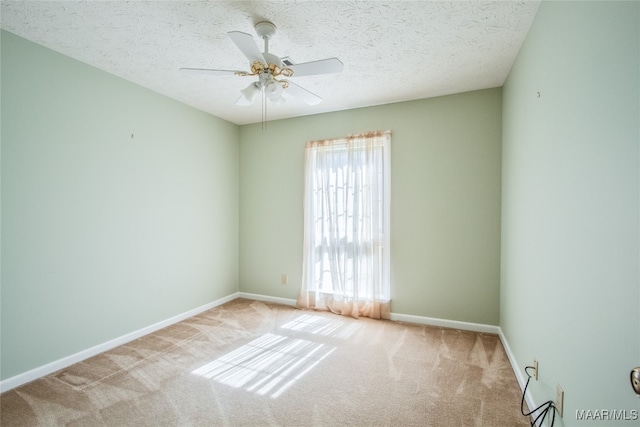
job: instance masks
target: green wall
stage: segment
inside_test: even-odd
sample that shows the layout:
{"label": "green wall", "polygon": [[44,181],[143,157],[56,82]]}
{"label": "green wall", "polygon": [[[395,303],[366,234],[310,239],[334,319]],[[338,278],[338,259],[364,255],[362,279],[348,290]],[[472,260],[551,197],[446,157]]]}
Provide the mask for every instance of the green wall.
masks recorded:
{"label": "green wall", "polygon": [[[270,122],[263,131],[260,124],[242,126],[240,132],[240,291],[286,298],[296,298],[301,282],[302,272],[304,143],[310,140],[344,136],[369,130],[392,130],[391,163],[391,244],[392,312],[398,313],[498,325],[499,315],[501,89],[490,89],[470,93]],[[282,286],[279,279],[283,273],[289,275],[289,285]]]}
{"label": "green wall", "polygon": [[640,2],[543,2],[503,89],[503,189],[502,198],[501,327],[521,368],[531,364],[535,356],[540,362],[540,380],[531,388],[537,404],[555,398],[555,386],[559,383],[565,391],[565,413],[562,425],[637,425],[628,421],[577,421],[576,410],[640,410],[640,402],[632,392],[629,381],[629,371],[640,364],[640,226],[640,170],[639,166],[640,134]]}
{"label": "green wall", "polygon": [[2,215],[1,306],[1,376],[5,379],[238,292],[238,149],[239,127],[191,108],[3,31],[1,35],[1,150]]}

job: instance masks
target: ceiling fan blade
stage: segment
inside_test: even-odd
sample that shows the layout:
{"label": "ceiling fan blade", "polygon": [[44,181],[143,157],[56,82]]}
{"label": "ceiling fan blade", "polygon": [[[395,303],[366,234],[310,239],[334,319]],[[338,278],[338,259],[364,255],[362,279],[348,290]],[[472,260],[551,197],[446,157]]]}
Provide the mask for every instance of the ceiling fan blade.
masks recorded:
{"label": "ceiling fan blade", "polygon": [[293,76],[296,77],[323,74],[339,73],[343,70],[344,64],[337,58],[329,58],[327,59],[321,60],[297,64],[294,64],[288,67],[294,72]]}
{"label": "ceiling fan blade", "polygon": [[189,68],[180,68],[180,71],[192,74],[218,75],[234,75],[238,73],[243,73],[242,71],[226,70],[211,69]]}
{"label": "ceiling fan blade", "polygon": [[257,61],[262,63],[266,63],[264,58],[253,37],[249,34],[238,31],[232,31],[227,33],[231,39],[242,52],[249,60],[251,64]]}
{"label": "ceiling fan blade", "polygon": [[296,84],[288,80],[289,85],[285,91],[287,93],[301,100],[309,105],[316,105],[322,102],[322,98],[318,96]]}

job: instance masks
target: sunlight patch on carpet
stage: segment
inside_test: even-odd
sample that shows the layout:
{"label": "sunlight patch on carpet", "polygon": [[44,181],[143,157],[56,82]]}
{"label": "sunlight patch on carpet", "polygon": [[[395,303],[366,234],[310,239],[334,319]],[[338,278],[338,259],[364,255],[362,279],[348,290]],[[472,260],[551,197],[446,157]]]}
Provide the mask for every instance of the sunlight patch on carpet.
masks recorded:
{"label": "sunlight patch on carpet", "polygon": [[318,335],[344,339],[348,338],[356,332],[362,325],[354,322],[346,326],[344,321],[321,316],[305,314],[297,317],[291,321],[281,326],[281,328]]}
{"label": "sunlight patch on carpet", "polygon": [[268,333],[193,371],[192,373],[235,388],[240,388],[262,395],[268,395],[275,399],[336,349],[325,344]]}

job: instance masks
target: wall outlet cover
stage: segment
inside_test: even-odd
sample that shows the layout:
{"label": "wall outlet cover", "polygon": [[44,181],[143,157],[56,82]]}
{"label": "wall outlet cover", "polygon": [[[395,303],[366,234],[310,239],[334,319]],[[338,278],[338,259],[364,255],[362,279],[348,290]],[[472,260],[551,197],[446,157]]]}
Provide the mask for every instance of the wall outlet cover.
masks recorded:
{"label": "wall outlet cover", "polygon": [[559,416],[562,418],[563,414],[564,392],[560,385],[558,384],[557,383],[556,393],[556,397],[555,406],[557,410]]}

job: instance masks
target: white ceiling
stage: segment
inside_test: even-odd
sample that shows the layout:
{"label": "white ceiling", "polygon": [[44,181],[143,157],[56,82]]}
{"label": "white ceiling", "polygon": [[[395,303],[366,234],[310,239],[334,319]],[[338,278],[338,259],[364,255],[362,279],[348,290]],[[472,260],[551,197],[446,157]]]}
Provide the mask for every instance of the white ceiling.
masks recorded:
{"label": "white ceiling", "polygon": [[268,106],[269,120],[418,99],[502,86],[537,11],[538,1],[195,1],[1,1],[1,28],[71,57],[237,124],[261,122],[261,102],[249,107],[235,106],[240,91],[255,77],[189,75],[178,70],[182,67],[249,70],[248,61],[225,33],[236,30],[252,34],[261,50],[263,46],[252,25],[261,20],[271,20],[279,29],[270,42],[270,52],[281,57],[286,56],[299,63],[337,56],[345,65],[341,74],[291,78],[296,83],[325,99],[320,105],[310,106],[293,99],[280,106]]}

